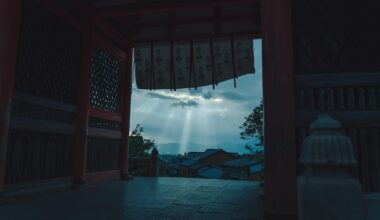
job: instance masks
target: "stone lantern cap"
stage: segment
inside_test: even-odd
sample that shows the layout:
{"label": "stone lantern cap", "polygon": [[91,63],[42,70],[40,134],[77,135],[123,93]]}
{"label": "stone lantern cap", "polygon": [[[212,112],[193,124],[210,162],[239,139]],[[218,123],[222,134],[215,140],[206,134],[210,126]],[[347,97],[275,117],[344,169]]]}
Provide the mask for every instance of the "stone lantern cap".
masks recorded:
{"label": "stone lantern cap", "polygon": [[322,167],[327,168],[351,167],[356,166],[356,162],[351,141],[348,137],[340,133],[341,125],[339,121],[335,120],[328,114],[322,114],[310,125],[311,135],[305,138],[303,144],[301,152],[300,163],[307,167],[314,168]]}

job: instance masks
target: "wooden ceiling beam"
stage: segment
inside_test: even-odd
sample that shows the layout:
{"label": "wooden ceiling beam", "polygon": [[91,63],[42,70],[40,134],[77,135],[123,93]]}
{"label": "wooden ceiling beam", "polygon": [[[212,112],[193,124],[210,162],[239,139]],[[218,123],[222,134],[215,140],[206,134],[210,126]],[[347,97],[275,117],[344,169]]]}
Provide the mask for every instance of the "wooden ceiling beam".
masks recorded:
{"label": "wooden ceiling beam", "polygon": [[95,6],[93,10],[93,15],[96,17],[116,17],[133,15],[137,15],[157,13],[161,13],[180,10],[196,9],[203,8],[209,8],[225,6],[232,5],[236,5],[256,3],[260,3],[260,0],[201,0],[183,1],[173,0],[175,1],[163,2],[139,3],[133,3],[126,5],[100,6]]}
{"label": "wooden ceiling beam", "polygon": [[150,43],[152,42],[156,43],[163,42],[180,41],[201,40],[209,39],[214,38],[222,38],[234,36],[236,37],[243,36],[251,36],[253,40],[254,39],[260,39],[261,37],[261,32],[262,31],[258,30],[257,31],[253,31],[233,32],[228,32],[217,34],[202,34],[183,36],[178,36],[168,37],[170,36],[165,37],[149,38],[139,38],[135,40],[131,40],[133,45],[140,44]]}
{"label": "wooden ceiling beam", "polygon": [[[230,15],[220,16],[219,18],[221,22],[229,21],[244,20],[259,20],[260,18],[260,14],[258,13],[245,13],[243,14]],[[193,24],[206,23],[213,22],[214,16],[210,17],[203,17],[188,19],[177,19],[173,22],[175,26],[184,25],[189,25]],[[142,28],[153,27],[168,26],[171,22],[167,21],[160,21],[140,22],[137,21],[133,24],[135,25]]]}

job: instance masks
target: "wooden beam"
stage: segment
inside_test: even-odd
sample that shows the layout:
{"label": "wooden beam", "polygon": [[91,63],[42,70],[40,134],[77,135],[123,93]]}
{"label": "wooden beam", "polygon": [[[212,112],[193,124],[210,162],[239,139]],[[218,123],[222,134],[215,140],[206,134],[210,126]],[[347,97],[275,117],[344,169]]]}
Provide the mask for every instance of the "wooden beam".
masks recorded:
{"label": "wooden beam", "polygon": [[32,105],[39,106],[50,109],[58,110],[60,111],[73,113],[77,113],[78,110],[76,106],[65,103],[52,100],[27,94],[20,92],[15,92],[13,96],[13,100],[16,101]]}
{"label": "wooden beam", "polygon": [[89,127],[88,130],[88,136],[90,137],[105,138],[116,139],[120,139],[122,138],[122,134],[121,131],[105,129],[101,128]]}
{"label": "wooden beam", "polygon": [[126,58],[125,52],[121,49],[115,45],[113,44],[108,40],[98,34],[96,34],[94,39],[95,43],[95,47],[96,47],[105,51],[109,53],[115,57],[120,60],[125,60]]}
{"label": "wooden beam", "polygon": [[297,111],[296,116],[296,123],[297,127],[303,127],[308,128],[310,124],[316,120],[319,114],[324,113],[328,113],[334,118],[341,122],[343,127],[352,127],[363,128],[363,127],[367,128],[371,127],[376,128],[380,127],[380,111],[369,111],[371,110],[365,111],[309,111],[305,110],[303,111]]}
{"label": "wooden beam", "polygon": [[3,193],[4,187],[6,156],[8,141],[8,136],[11,112],[11,104],[14,87],[14,81],[16,73],[17,53],[18,43],[22,12],[22,4],[21,0],[2,0],[0,3],[0,195]]}
{"label": "wooden beam", "polygon": [[341,87],[350,86],[348,87],[357,86],[378,86],[380,79],[380,72],[369,72],[367,73],[345,73],[313,74],[296,74],[296,83],[297,87],[303,88],[326,87],[334,87],[343,86]]}
{"label": "wooden beam", "polygon": [[[95,26],[105,35],[110,38],[118,44],[123,47],[125,47],[126,41],[126,40],[125,36],[113,27],[103,19],[101,18],[96,18],[98,19],[94,19]],[[91,9],[92,5],[89,5],[85,3],[76,1],[74,0],[68,0],[64,2],[68,7],[70,9],[77,12],[78,13],[85,17],[91,15]]]}
{"label": "wooden beam", "polygon": [[122,47],[126,47],[126,38],[124,35],[114,28],[108,23],[102,19],[100,18],[99,18],[95,20],[95,22],[96,26],[107,36],[109,37]]}
{"label": "wooden beam", "polygon": [[74,125],[59,123],[41,120],[22,117],[12,117],[11,119],[10,128],[12,129],[19,130],[23,130],[37,132],[49,133],[60,134],[74,134],[76,129]]}
{"label": "wooden beam", "polygon": [[123,119],[122,130],[122,140],[120,148],[119,157],[119,161],[120,177],[123,179],[128,179],[128,174],[129,142],[130,117],[131,106],[132,84],[132,65],[133,49],[130,45],[127,50],[127,58],[125,62],[126,64],[124,76],[122,77],[123,81],[122,88],[123,93],[121,97],[122,97],[122,115]]}
{"label": "wooden beam", "polygon": [[140,44],[155,42],[155,43],[162,42],[179,41],[183,41],[200,40],[215,38],[229,38],[232,36],[236,37],[243,36],[251,36],[253,40],[254,39],[260,39],[261,37],[261,32],[262,31],[258,30],[254,32],[250,31],[244,32],[233,32],[217,34],[203,34],[199,35],[179,36],[173,36],[172,38],[168,37],[152,38],[138,38],[137,40],[133,40],[133,45]]}
{"label": "wooden beam", "polygon": [[[209,16],[211,17],[200,17],[188,19],[189,18],[183,19],[176,19],[172,22],[168,20],[166,21],[147,21],[135,22],[134,25],[140,28],[153,27],[167,26],[172,25],[176,26],[183,25],[187,25],[203,23],[208,23],[214,19],[214,17]],[[258,21],[258,25],[260,25],[259,21],[260,17],[260,13],[243,13],[241,14],[227,15],[221,16],[220,14],[219,21],[222,22],[230,21],[245,20],[252,20],[252,21],[256,20]]]}
{"label": "wooden beam", "polygon": [[263,63],[264,111],[265,111],[264,118],[265,129],[264,134],[265,158],[265,211],[267,219],[297,219],[297,186],[296,182],[297,172],[297,157],[295,127],[295,110],[293,46],[291,14],[291,0],[266,0],[262,2],[262,29]]}
{"label": "wooden beam", "polygon": [[93,11],[93,15],[96,17],[115,17],[131,15],[138,15],[154,13],[162,13],[166,12],[184,10],[206,8],[219,7],[224,6],[257,3],[261,0],[202,0],[182,1],[174,0],[176,1],[164,2],[135,3],[131,4],[112,6],[97,6]]}
{"label": "wooden beam", "polygon": [[103,111],[91,108],[90,111],[90,116],[96,118],[112,121],[117,122],[122,122],[122,117],[120,113],[116,113]]}
{"label": "wooden beam", "polygon": [[94,41],[94,24],[92,18],[87,17],[85,20],[85,29],[83,33],[82,48],[81,66],[80,81],[80,87],[78,98],[78,103],[79,111],[77,117],[77,129],[75,141],[75,145],[73,151],[73,186],[76,187],[84,183],[85,181],[86,162],[87,154],[88,125],[89,117],[90,102],[91,84],[91,71],[93,51]]}
{"label": "wooden beam", "polygon": [[68,23],[78,30],[82,31],[84,28],[82,21],[77,18],[71,14],[62,7],[58,5],[52,1],[46,0],[35,0],[36,2],[47,10],[51,13]]}

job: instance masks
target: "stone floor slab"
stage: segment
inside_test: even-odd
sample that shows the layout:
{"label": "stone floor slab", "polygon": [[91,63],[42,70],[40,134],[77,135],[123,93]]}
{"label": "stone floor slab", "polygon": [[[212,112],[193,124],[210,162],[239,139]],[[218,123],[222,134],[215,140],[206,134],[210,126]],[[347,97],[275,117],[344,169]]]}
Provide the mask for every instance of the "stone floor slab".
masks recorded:
{"label": "stone floor slab", "polygon": [[263,219],[262,201],[258,197],[260,190],[258,183],[249,181],[214,180],[206,179],[174,178],[148,178],[138,177],[129,182],[119,181],[87,185],[78,190],[64,190],[17,198],[7,203],[0,205],[0,220],[46,220],[56,219],[85,220],[89,219],[106,220],[110,219],[115,220],[139,220],[188,219],[192,220],[213,219],[227,220],[236,219]]}

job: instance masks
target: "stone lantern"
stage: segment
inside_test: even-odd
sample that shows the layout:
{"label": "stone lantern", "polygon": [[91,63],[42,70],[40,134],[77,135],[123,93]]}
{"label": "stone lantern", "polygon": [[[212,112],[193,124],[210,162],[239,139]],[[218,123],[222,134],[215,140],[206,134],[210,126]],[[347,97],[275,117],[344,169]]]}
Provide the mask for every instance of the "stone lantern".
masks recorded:
{"label": "stone lantern", "polygon": [[304,171],[298,178],[298,207],[300,220],[354,220],[363,219],[362,191],[359,181],[352,177],[349,170],[356,166],[356,161],[354,156],[352,144],[351,140],[340,132],[341,126],[340,122],[333,119],[327,114],[322,114],[310,125],[311,135],[305,138],[303,144],[299,161],[302,164]]}

